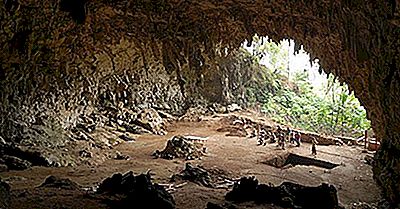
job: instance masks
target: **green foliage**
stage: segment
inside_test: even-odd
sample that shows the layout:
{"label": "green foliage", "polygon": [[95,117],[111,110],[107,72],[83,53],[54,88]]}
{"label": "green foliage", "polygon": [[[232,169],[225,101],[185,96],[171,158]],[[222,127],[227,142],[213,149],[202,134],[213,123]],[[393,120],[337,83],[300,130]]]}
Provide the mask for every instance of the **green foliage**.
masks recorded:
{"label": "green foliage", "polygon": [[[328,76],[328,85],[324,87],[322,95],[316,93],[309,79],[308,71],[297,72],[288,80],[287,61],[289,57],[286,49],[281,45],[270,42],[264,42],[256,39],[255,44],[252,45],[253,54],[247,53],[246,56],[252,56],[253,63],[252,69],[255,70],[250,82],[245,86],[246,90],[245,100],[251,105],[261,104],[262,108],[261,111],[278,123],[287,124],[294,127],[302,128],[306,130],[334,135],[338,134],[348,136],[358,136],[362,134],[363,130],[369,129],[370,125],[370,121],[366,118],[366,112],[352,92],[350,92],[346,84],[342,85],[335,79],[333,75]],[[267,58],[268,67],[259,64]],[[243,49],[241,53],[246,53]]]}

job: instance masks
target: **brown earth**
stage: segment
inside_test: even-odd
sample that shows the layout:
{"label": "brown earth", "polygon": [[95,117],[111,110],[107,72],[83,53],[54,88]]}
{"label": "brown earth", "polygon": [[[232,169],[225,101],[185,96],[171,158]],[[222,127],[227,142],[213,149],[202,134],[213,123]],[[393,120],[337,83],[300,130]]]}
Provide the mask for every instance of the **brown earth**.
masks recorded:
{"label": "brown earth", "polygon": [[[371,167],[363,162],[366,153],[362,153],[362,148],[354,146],[318,146],[318,159],[341,165],[331,170],[310,166],[297,166],[284,169],[275,168],[262,163],[278,154],[289,152],[304,156],[310,157],[310,144],[304,144],[299,148],[289,145],[286,151],[279,150],[274,143],[266,146],[257,146],[257,138],[233,137],[226,137],[224,133],[215,131],[221,127],[220,117],[203,117],[202,122],[178,122],[170,124],[168,128],[168,134],[164,136],[147,135],[137,136],[137,141],[132,143],[124,143],[114,148],[113,152],[117,151],[130,156],[130,160],[108,160],[96,166],[86,166],[55,168],[36,167],[23,171],[13,171],[0,173],[0,177],[10,183],[12,190],[12,196],[11,209],[17,209],[92,208],[107,208],[105,203],[91,195],[91,192],[82,190],[77,191],[48,188],[37,188],[47,176],[52,175],[64,178],[69,178],[88,189],[95,186],[105,178],[116,172],[124,173],[131,170],[137,174],[150,170],[153,175],[154,183],[169,184],[170,177],[184,169],[185,161],[180,159],[171,160],[155,159],[150,155],[157,149],[162,150],[169,138],[177,134],[209,137],[205,144],[208,153],[200,160],[189,161],[193,164],[199,164],[208,169],[218,168],[227,176],[234,179],[243,176],[256,176],[261,183],[272,183],[277,185],[284,181],[290,181],[306,185],[316,186],[324,182],[335,185],[338,190],[339,200],[343,205],[348,205],[354,202],[362,202],[373,203],[380,200],[379,191],[372,178]],[[178,208],[204,208],[209,201],[220,204],[224,203],[224,196],[229,189],[225,188],[218,189],[205,187],[190,182],[172,192]],[[238,208],[277,208],[276,206],[266,205],[256,205],[252,203],[238,204]]]}

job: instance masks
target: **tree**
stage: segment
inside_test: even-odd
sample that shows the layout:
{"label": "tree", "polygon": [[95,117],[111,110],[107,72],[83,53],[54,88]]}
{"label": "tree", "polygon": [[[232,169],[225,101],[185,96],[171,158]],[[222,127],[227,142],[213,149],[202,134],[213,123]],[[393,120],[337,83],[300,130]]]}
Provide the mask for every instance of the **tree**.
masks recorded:
{"label": "tree", "polygon": [[370,123],[366,116],[366,112],[357,99],[349,90],[346,84],[340,84],[333,75],[328,75],[327,84],[324,90],[325,94],[320,95],[315,92],[309,79],[308,70],[295,72],[290,81],[288,77],[288,41],[284,41],[279,44],[269,41],[264,38],[255,37],[251,46],[245,50],[240,50],[241,57],[245,57],[247,61],[252,60],[247,66],[250,70],[245,71],[254,73],[247,74],[249,80],[242,85],[246,90],[244,96],[249,105],[262,104],[262,112],[278,123],[286,124],[311,131],[315,131],[330,134],[338,134],[350,136],[356,136],[370,127]]}

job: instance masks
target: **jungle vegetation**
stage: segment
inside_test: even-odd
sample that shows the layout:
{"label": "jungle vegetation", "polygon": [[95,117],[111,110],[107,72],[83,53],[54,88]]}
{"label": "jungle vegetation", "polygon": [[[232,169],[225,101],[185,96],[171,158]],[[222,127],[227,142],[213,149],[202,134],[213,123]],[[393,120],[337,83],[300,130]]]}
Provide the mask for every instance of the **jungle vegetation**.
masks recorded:
{"label": "jungle vegetation", "polygon": [[[367,118],[366,112],[354,94],[345,83],[340,83],[332,74],[324,76],[325,81],[320,82],[324,85],[317,86],[313,85],[309,76],[310,71],[306,69],[291,71],[289,68],[289,52],[287,47],[289,43],[287,40],[279,43],[272,42],[265,38],[261,38],[255,37],[250,49],[243,46],[239,51],[236,56],[247,63],[248,72],[241,72],[250,78],[248,82],[243,83],[244,94],[242,98],[242,103],[244,102],[251,107],[258,107],[260,111],[277,123],[286,124],[290,126],[316,132],[332,135],[339,135],[357,137],[362,135],[363,131],[370,128],[370,122]],[[320,69],[319,74],[324,73]]]}

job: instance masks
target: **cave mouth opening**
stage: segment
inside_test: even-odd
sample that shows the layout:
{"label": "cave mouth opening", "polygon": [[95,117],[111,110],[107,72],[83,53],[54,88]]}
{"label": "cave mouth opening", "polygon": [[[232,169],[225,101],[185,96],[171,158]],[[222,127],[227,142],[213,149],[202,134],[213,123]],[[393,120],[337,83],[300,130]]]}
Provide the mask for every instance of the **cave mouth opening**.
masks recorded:
{"label": "cave mouth opening", "polygon": [[287,126],[330,136],[341,136],[353,138],[359,138],[364,136],[366,129],[370,136],[374,134],[371,129],[371,123],[367,117],[367,111],[348,84],[341,81],[334,75],[323,70],[319,58],[306,51],[308,47],[297,44],[295,40],[289,39],[284,39],[278,42],[268,38],[255,35],[252,40],[243,42],[241,48],[220,63],[220,68],[226,75],[221,77],[223,97],[226,103],[237,103],[245,107],[254,109],[279,124]]}
{"label": "cave mouth opening", "polygon": [[278,155],[263,162],[263,163],[274,167],[283,169],[288,167],[300,165],[309,166],[313,166],[322,168],[327,169],[333,169],[340,165],[338,164],[332,163],[330,162],[312,158],[307,157],[291,153],[285,153],[287,154]]}

